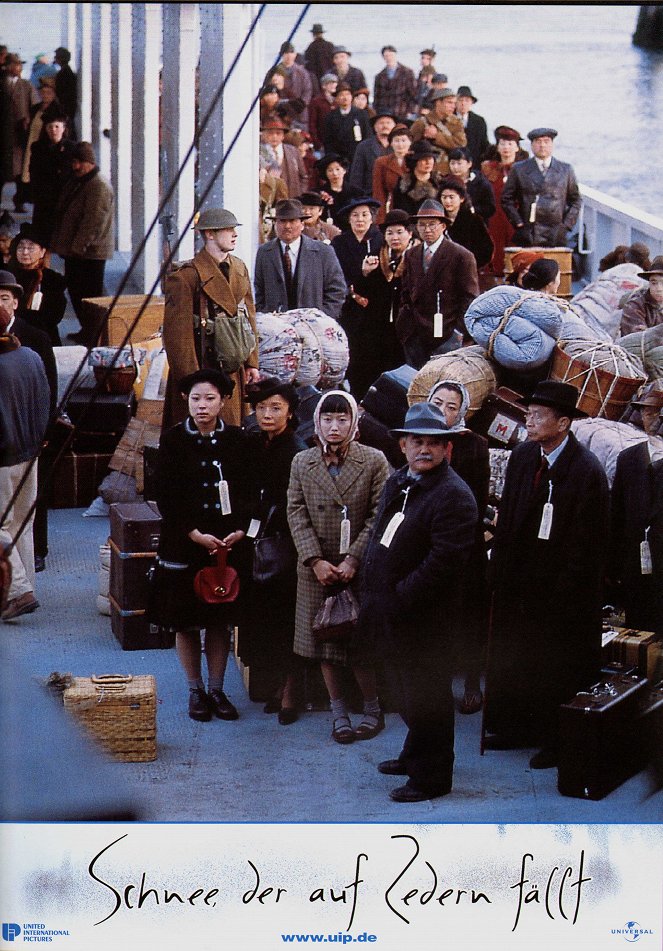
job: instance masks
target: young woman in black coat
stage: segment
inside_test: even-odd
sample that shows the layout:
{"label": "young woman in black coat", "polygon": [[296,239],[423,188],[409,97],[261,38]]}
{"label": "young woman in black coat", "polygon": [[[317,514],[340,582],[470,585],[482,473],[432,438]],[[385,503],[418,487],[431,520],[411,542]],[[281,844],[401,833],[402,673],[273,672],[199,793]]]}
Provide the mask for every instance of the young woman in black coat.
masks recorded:
{"label": "young woman in black coat", "polygon": [[[188,399],[189,417],[162,435],[158,457],[156,499],[162,519],[153,604],[150,612],[154,621],[176,632],[176,649],[189,686],[189,717],[206,722],[214,715],[225,720],[237,720],[238,712],[222,690],[230,645],[230,631],[238,616],[239,601],[212,605],[198,600],[194,591],[194,578],[199,569],[216,564],[215,555],[219,549],[233,550],[229,562],[242,576],[246,571],[246,558],[242,556],[243,540],[249,525],[253,496],[246,435],[241,429],[223,423],[220,416],[225,398],[232,395],[234,382],[220,370],[204,369],[190,374],[180,382],[181,391]],[[209,678],[206,693],[201,672],[201,631],[205,628],[205,652]]]}
{"label": "young woman in black coat", "polygon": [[254,408],[259,429],[248,434],[248,451],[257,495],[252,516],[260,522],[259,534],[262,538],[279,534],[291,542],[293,560],[277,578],[259,583],[252,579],[245,586],[239,653],[244,664],[270,669],[278,679],[278,688],[274,698],[265,705],[265,713],[278,713],[279,724],[288,725],[298,720],[297,697],[298,688],[297,659],[293,652],[294,625],[297,581],[296,568],[296,551],[291,540],[287,517],[287,493],[292,460],[297,453],[306,449],[306,444],[296,435],[298,396],[293,385],[282,383],[277,377],[267,377],[249,389],[248,400]]}
{"label": "young woman in black coat", "polygon": [[348,336],[350,358],[347,376],[351,391],[358,401],[377,377],[374,359],[377,337],[376,315],[370,300],[360,293],[358,289],[363,280],[362,267],[365,261],[377,261],[384,240],[381,230],[374,222],[374,212],[380,206],[376,199],[362,197],[351,200],[339,214],[338,219],[346,224],[346,228],[330,242],[341,266],[348,289],[348,294],[342,308],[339,322]]}
{"label": "young woman in black coat", "polygon": [[440,187],[440,200],[452,224],[447,226],[447,235],[455,242],[463,246],[474,255],[479,270],[491,261],[494,249],[493,242],[481,217],[474,212],[465,187],[455,176],[449,176],[441,180]]}

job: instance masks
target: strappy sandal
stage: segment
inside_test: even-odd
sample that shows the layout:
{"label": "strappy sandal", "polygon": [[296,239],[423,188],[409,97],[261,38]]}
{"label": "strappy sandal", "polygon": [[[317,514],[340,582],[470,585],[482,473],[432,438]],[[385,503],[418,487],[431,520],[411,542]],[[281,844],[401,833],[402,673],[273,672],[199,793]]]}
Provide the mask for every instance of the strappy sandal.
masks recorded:
{"label": "strappy sandal", "polygon": [[381,711],[378,715],[368,714],[364,714],[362,720],[354,731],[356,740],[368,740],[374,737],[385,728],[384,714]]}
{"label": "strappy sandal", "polygon": [[348,744],[354,742],[355,738],[355,733],[352,728],[350,718],[346,715],[335,718],[333,722],[332,737],[338,744]]}
{"label": "strappy sandal", "polygon": [[481,710],[483,703],[483,695],[480,689],[476,688],[477,689],[466,689],[463,698],[459,704],[459,712],[463,714],[473,714]]}

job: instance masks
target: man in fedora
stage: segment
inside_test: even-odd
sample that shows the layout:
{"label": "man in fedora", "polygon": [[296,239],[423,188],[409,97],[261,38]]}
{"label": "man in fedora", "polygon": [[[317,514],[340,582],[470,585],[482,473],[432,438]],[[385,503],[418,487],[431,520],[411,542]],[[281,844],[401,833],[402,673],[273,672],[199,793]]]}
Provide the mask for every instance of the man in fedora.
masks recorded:
{"label": "man in fedora", "polygon": [[448,154],[452,149],[467,146],[467,138],[461,119],[455,115],[456,103],[456,94],[453,89],[446,88],[435,91],[430,95],[428,101],[432,110],[427,115],[416,120],[411,127],[413,143],[423,139],[442,150],[441,160],[438,165],[436,170],[446,175],[449,171]]}
{"label": "man in fedora", "polygon": [[540,746],[528,763],[535,770],[557,765],[559,705],[572,699],[577,691],[590,686],[598,673],[602,638],[602,588],[609,527],[609,492],[606,474],[595,455],[579,443],[571,431],[571,420],[587,415],[576,407],[578,392],[572,384],[548,380],[538,383],[530,399],[525,399],[528,439],[512,450],[501,500],[491,559],[494,592],[492,636],[489,649],[485,715],[486,749],[502,749],[520,746]]}
{"label": "man in fedora", "polygon": [[656,256],[648,270],[640,272],[637,276],[648,280],[648,287],[642,288],[631,293],[623,306],[620,330],[622,336],[663,324],[663,256]]}
{"label": "man in fedora", "polygon": [[663,458],[663,439],[659,433],[663,433],[663,384],[659,381],[648,385],[637,399],[632,400],[631,405],[638,410],[647,439],[619,452],[611,494],[611,540],[608,576],[613,586],[611,601],[625,609],[625,622],[627,627],[650,631],[656,630],[657,617],[655,581],[651,569],[643,555],[642,545],[646,542],[651,558],[651,526],[655,493],[653,474],[653,465]]}
{"label": "man in fedora", "polygon": [[324,38],[324,30],[322,24],[318,23],[314,23],[311,31],[313,39],[304,52],[304,58],[306,67],[311,73],[315,75],[322,86],[322,78],[324,74],[329,73],[333,65],[333,55],[334,45]]}
{"label": "man in fedora", "polygon": [[561,162],[553,157],[554,140],[558,134],[555,129],[542,127],[531,130],[528,134],[534,157],[513,164],[501,196],[502,208],[515,230],[513,243],[520,246],[565,247],[568,242],[569,234],[575,225],[581,208],[581,198],[574,170],[570,164]]}
{"label": "man in fedora", "polygon": [[342,82],[348,85],[353,95],[359,89],[366,88],[367,84],[365,78],[364,73],[359,69],[350,65],[350,60],[352,53],[344,46],[334,46],[332,52],[332,66],[330,71],[336,74],[340,83]]}
{"label": "man in fedora", "polygon": [[298,150],[295,146],[285,143],[284,139],[287,128],[282,119],[278,117],[271,117],[266,120],[261,127],[261,151],[268,163],[269,172],[277,177],[281,178],[285,184],[290,198],[298,197],[308,186],[308,176],[304,162]]}
{"label": "man in fedora", "polygon": [[389,111],[377,111],[376,115],[370,118],[373,134],[359,144],[355,151],[349,174],[349,184],[357,190],[363,197],[372,195],[373,175],[373,170],[376,159],[390,153],[389,134],[396,124],[395,115]]}
{"label": "man in fedora", "polygon": [[445,232],[449,221],[441,204],[433,199],[426,199],[416,214],[411,216],[422,244],[406,253],[402,279],[400,305],[396,322],[396,333],[403,347],[408,363],[419,370],[432,354],[453,349],[462,342],[464,330],[463,317],[469,305],[479,293],[477,267],[474,255],[463,247],[445,238]]}
{"label": "man in fedora", "polygon": [[0,405],[0,546],[13,545],[9,558],[12,571],[12,580],[2,620],[7,621],[32,612],[40,606],[35,596],[35,572],[33,538],[34,512],[29,515],[37,495],[37,467],[35,461],[41,450],[49,418],[50,390],[42,359],[30,346],[22,346],[14,331],[17,309],[23,291],[10,272],[2,270],[0,274]]}
{"label": "man in fedora", "polygon": [[389,795],[396,802],[417,802],[445,795],[451,791],[454,758],[453,639],[454,624],[464,572],[474,540],[477,517],[476,503],[468,486],[448,465],[453,440],[462,429],[448,426],[441,410],[431,403],[418,403],[409,408],[402,428],[393,430],[407,461],[385,484],[362,568],[362,606],[360,623],[384,662],[397,706],[408,731],[399,757],[379,763],[378,769],[382,774],[408,777],[405,785],[393,789]]}
{"label": "man in fedora", "polygon": [[387,112],[393,114],[397,122],[403,122],[415,109],[417,85],[413,71],[399,62],[397,58],[397,49],[392,45],[384,45],[381,50],[381,54],[385,62],[385,67],[375,76],[374,85],[373,107],[378,112]]}
{"label": "man in fedora", "polygon": [[460,85],[457,91],[456,100],[456,115],[461,120],[467,139],[467,147],[471,154],[474,167],[479,170],[481,161],[489,146],[486,123],[484,118],[473,111],[473,106],[478,101],[468,85]]}
{"label": "man in fedora", "polygon": [[[238,426],[247,412],[245,400],[246,387],[259,380],[258,359],[258,335],[255,323],[255,309],[249,275],[244,262],[232,254],[237,240],[237,229],[240,225],[232,211],[221,208],[208,208],[201,213],[194,227],[201,235],[205,246],[191,259],[174,265],[166,277],[163,341],[168,360],[169,370],[163,420],[163,431],[188,418],[187,400],[180,391],[180,380],[199,369],[223,367],[223,355],[218,352],[214,330],[215,321],[240,315],[248,321],[254,338],[254,346],[246,355],[242,366],[235,370],[225,369],[235,384],[233,394],[225,401],[222,413],[224,422]],[[201,332],[201,317],[206,324],[207,333]]]}
{"label": "man in fedora", "polygon": [[259,246],[256,257],[254,281],[256,307],[259,312],[285,311],[297,308],[317,308],[333,318],[338,318],[347,290],[341,267],[332,248],[323,242],[306,237],[303,233],[306,218],[301,201],[294,199],[286,199],[276,203],[274,218],[276,238]]}

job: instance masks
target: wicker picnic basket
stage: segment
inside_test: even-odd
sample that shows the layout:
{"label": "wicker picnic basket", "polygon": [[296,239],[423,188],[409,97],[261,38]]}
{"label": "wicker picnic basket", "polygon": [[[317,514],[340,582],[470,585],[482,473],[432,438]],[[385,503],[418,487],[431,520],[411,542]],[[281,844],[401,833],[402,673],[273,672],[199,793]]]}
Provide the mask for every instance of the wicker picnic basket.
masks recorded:
{"label": "wicker picnic basket", "polygon": [[495,391],[497,385],[494,370],[483,348],[475,345],[462,348],[430,359],[417,373],[410,385],[407,396],[409,406],[428,400],[429,393],[435,384],[443,380],[450,380],[463,384],[467,389],[470,399],[470,405],[467,411],[468,418],[480,408],[488,395]]}
{"label": "wicker picnic basket", "polygon": [[99,676],[74,678],[74,684],[65,690],[63,696],[65,708],[71,711],[93,738],[98,741],[114,759],[125,762],[148,762],[157,759],[156,734],[156,681],[153,675],[128,675],[108,674]]}
{"label": "wicker picnic basket", "polygon": [[585,341],[558,341],[555,347],[550,375],[550,379],[570,383],[578,389],[579,395],[577,406],[591,417],[600,417],[611,420],[619,420],[633,396],[647,380],[640,363],[619,346],[600,341],[592,343]]}

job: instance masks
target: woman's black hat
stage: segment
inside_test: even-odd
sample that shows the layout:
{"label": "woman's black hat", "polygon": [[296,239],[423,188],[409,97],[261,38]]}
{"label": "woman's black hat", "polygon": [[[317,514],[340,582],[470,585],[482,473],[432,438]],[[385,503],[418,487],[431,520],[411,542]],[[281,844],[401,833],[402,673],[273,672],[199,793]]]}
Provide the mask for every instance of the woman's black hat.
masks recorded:
{"label": "woman's black hat", "polygon": [[271,397],[278,395],[282,396],[287,402],[291,411],[295,411],[299,404],[299,397],[295,388],[292,384],[281,381],[278,377],[269,376],[262,379],[257,383],[247,386],[246,397],[251,406],[255,408],[256,404]]}
{"label": "woman's black hat", "polygon": [[339,163],[346,171],[349,167],[349,163],[347,159],[339,154],[331,152],[325,155],[316,162],[316,167],[323,176],[326,170],[329,165],[335,162]]}

